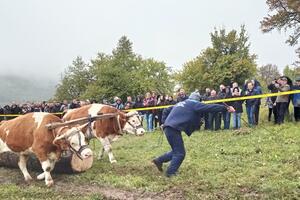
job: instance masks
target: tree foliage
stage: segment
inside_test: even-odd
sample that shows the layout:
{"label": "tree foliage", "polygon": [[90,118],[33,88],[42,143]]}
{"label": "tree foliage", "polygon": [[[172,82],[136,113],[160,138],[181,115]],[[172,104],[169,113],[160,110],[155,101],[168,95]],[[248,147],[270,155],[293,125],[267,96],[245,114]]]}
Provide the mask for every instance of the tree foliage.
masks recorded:
{"label": "tree foliage", "polygon": [[287,65],[284,69],[283,72],[284,75],[289,77],[290,79],[295,80],[296,77],[300,77],[300,67],[292,67]]}
{"label": "tree foliage", "polygon": [[58,85],[56,91],[55,98],[62,100],[65,99],[73,99],[77,98],[82,95],[85,91],[87,87],[87,86],[92,80],[92,75],[90,72],[90,68],[91,66],[87,64],[83,61],[82,57],[78,56],[73,62],[71,66],[68,67],[63,76],[60,83]]}
{"label": "tree foliage", "polygon": [[250,46],[246,32],[245,27],[241,26],[240,32],[232,30],[227,34],[225,29],[216,30],[210,34],[211,38],[212,47],[209,47],[202,51],[199,56],[184,64],[183,69],[177,76],[177,80],[188,90],[192,91],[199,88],[202,90],[206,87],[212,87],[217,88],[222,83],[229,85],[232,81],[236,81],[241,84],[244,80],[253,76],[256,72],[256,62],[255,64],[256,55],[250,54],[249,50]]}
{"label": "tree foliage", "polygon": [[261,21],[261,30],[266,33],[276,29],[280,31],[282,30],[286,32],[288,31],[290,33],[289,37],[286,42],[293,46],[297,44],[300,37],[300,1],[298,0],[267,0],[266,3],[268,4],[269,8],[271,14],[270,14]]}
{"label": "tree foliage", "polygon": [[[112,99],[115,95],[125,99],[129,94],[134,96],[145,93],[149,91],[156,91],[162,93],[167,93],[172,86],[171,84],[169,70],[163,62],[157,61],[151,58],[145,59],[133,52],[132,43],[126,36],[120,38],[115,49],[113,49],[112,54],[99,53],[96,58],[91,60],[91,66],[89,66],[87,74],[89,78],[87,81],[78,83],[76,86],[80,92],[69,92],[73,88],[70,82],[77,82],[78,77],[73,72],[69,70],[66,72],[58,88],[56,97],[60,99],[69,99],[75,97],[80,98],[101,100],[104,99]],[[64,92],[62,92],[60,88],[64,88]]]}
{"label": "tree foliage", "polygon": [[263,86],[266,86],[271,83],[274,78],[278,78],[280,75],[280,73],[277,65],[276,65],[269,64],[262,66],[258,68],[257,73],[257,75],[258,79]]}

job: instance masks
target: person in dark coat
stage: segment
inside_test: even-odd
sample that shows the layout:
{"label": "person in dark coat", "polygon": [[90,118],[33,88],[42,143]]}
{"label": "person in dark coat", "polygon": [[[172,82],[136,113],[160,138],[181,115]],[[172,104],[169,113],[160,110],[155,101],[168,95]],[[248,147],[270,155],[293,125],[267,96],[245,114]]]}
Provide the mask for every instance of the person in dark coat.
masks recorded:
{"label": "person in dark coat", "polygon": [[[247,113],[248,121],[249,126],[253,126],[256,125],[255,116],[255,111],[259,103],[259,99],[247,99],[246,102],[246,109]],[[260,95],[259,94],[259,93],[255,88],[254,90],[254,86],[253,82],[249,81],[247,84],[247,89],[244,94],[246,96]]]}
{"label": "person in dark coat", "polygon": [[166,137],[171,147],[171,151],[160,156],[156,158],[152,161],[158,169],[159,171],[163,171],[162,167],[163,163],[171,161],[165,175],[168,177],[175,175],[184,159],[186,154],[183,140],[181,133],[183,130],[189,137],[196,130],[200,128],[200,120],[204,113],[211,112],[222,112],[226,110],[230,112],[234,112],[234,108],[230,106],[226,108],[224,105],[210,104],[204,104],[200,102],[200,94],[195,92],[190,95],[188,99],[182,102],[177,103],[175,106],[167,108],[163,112],[163,118],[162,120],[164,124],[163,126]]}
{"label": "person in dark coat", "polygon": [[[208,115],[208,125],[209,129],[213,131],[214,130],[216,131],[220,129],[221,127],[221,119],[222,113],[220,112],[211,112],[209,113],[204,113],[204,118],[206,114]],[[211,94],[208,98],[209,102],[211,100],[217,100],[220,98],[217,95],[215,90],[211,90]]]}
{"label": "person in dark coat", "polygon": [[[271,102],[269,103],[272,103],[272,110],[274,117],[274,121],[276,125],[278,122],[278,117],[276,103],[275,104],[277,96],[273,96],[275,97],[270,97]],[[275,85],[278,85],[277,80],[278,79],[274,79],[271,83],[271,84],[268,85],[268,89],[269,89],[271,93],[277,93],[278,91],[278,87]]]}
{"label": "person in dark coat", "polygon": [[[298,94],[293,94],[292,96],[292,100],[294,108],[294,117],[296,122],[299,122],[300,120],[300,93],[296,93]],[[300,76],[296,78],[295,85],[291,88],[294,90],[300,90]]]}
{"label": "person in dark coat", "polygon": [[[202,95],[201,99],[202,101],[206,101],[209,100],[210,94],[211,94],[211,90],[210,88],[206,88],[205,91],[204,95]],[[204,125],[205,123],[204,128],[204,130],[206,130],[210,129],[209,120],[209,115],[210,114],[206,113],[204,115]]]}
{"label": "person in dark coat", "polygon": [[[234,129],[238,129],[241,128],[241,118],[243,111],[243,100],[236,100],[238,101],[233,101],[231,104],[235,110],[235,112],[233,114],[233,127]],[[241,97],[241,93],[240,88],[236,87],[232,89],[232,97],[235,98]]]}

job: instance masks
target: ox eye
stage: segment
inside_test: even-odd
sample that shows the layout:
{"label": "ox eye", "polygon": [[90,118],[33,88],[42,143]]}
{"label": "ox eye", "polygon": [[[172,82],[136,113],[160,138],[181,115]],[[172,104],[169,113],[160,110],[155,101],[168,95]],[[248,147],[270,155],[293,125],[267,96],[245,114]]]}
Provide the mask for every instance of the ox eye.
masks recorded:
{"label": "ox eye", "polygon": [[73,146],[76,144],[73,142],[70,144]]}

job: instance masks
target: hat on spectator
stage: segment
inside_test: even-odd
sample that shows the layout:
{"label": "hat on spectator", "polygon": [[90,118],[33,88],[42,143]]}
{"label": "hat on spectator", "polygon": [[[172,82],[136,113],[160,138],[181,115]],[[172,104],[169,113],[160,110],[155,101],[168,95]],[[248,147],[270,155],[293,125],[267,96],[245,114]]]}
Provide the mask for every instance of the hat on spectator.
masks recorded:
{"label": "hat on spectator", "polygon": [[189,99],[200,101],[201,97],[199,93],[200,92],[194,92],[190,94]]}

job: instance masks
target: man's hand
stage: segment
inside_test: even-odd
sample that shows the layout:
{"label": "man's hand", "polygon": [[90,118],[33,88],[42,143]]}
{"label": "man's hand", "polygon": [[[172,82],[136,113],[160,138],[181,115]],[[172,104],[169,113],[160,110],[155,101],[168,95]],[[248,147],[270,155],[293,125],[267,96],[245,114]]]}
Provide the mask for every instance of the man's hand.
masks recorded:
{"label": "man's hand", "polygon": [[227,108],[228,112],[231,112],[229,113],[235,112],[235,110],[232,106],[228,106]]}

